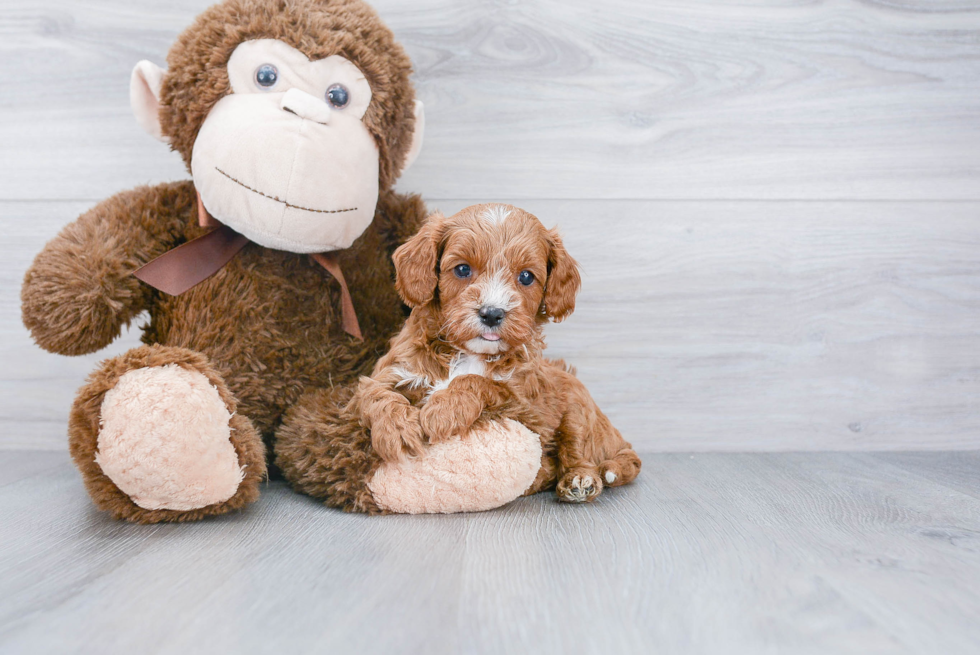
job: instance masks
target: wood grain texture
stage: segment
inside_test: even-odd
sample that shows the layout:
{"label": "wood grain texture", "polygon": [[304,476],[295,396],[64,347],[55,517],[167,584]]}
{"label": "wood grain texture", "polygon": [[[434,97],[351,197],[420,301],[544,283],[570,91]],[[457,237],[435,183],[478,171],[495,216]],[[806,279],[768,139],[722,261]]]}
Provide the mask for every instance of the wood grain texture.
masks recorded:
{"label": "wood grain texture", "polygon": [[[773,0],[735,4],[718,0],[531,0],[524,2],[480,0],[375,0],[374,4],[413,57],[419,94],[428,107],[427,143],[401,187],[435,197],[590,198],[980,199],[980,6],[960,0],[836,1]],[[127,86],[133,64],[143,57],[162,64],[169,45],[210,0],[98,0],[82,3],[59,0],[41,0],[0,6],[0,66],[10,77],[0,97],[0,199],[98,199],[132,185],[184,176],[180,160],[140,131],[129,112]]]}
{"label": "wood grain texture", "polygon": [[[572,362],[602,408],[636,447],[650,451],[976,449],[980,443],[980,203],[915,203],[538,201],[520,202],[548,225],[558,225],[573,256],[581,263],[585,281],[576,313],[563,324],[548,326],[549,354]],[[11,256],[0,264],[0,355],[7,364],[0,373],[0,447],[64,449],[67,414],[74,391],[99,359],[137,344],[136,330],[102,353],[75,359],[50,355],[33,346],[19,319],[19,281],[35,252],[67,221],[86,207],[80,203],[0,203],[0,222],[13,226]],[[469,201],[435,200],[430,206],[454,213]]]}
{"label": "wood grain texture", "polygon": [[[428,106],[427,147],[402,184],[450,212],[474,201],[511,199],[561,227],[587,276],[578,314],[551,330],[552,353],[575,363],[597,399],[636,446],[651,450],[974,448],[980,446],[979,204],[980,187],[980,6],[955,0],[884,2],[688,2],[634,0],[501,2],[486,0],[376,0],[375,5],[414,58],[419,93]],[[0,448],[65,448],[64,429],[71,396],[98,360],[137,344],[134,331],[100,354],[71,359],[44,354],[31,344],[20,323],[18,292],[23,271],[44,242],[91,203],[135,184],[187,177],[178,158],[141,132],[128,111],[128,72],[141,57],[160,62],[175,37],[210,0],[40,2],[0,5],[0,66],[18,77],[0,93],[0,225],[0,357]],[[931,202],[738,202],[705,198],[927,199]],[[647,198],[691,198],[692,202],[633,200]]]}
{"label": "wood grain texture", "polygon": [[190,652],[497,653],[876,653],[973,654],[980,637],[980,476],[949,487],[931,471],[980,466],[980,453],[870,454],[647,455],[638,483],[607,493],[593,506],[558,505],[549,494],[523,499],[497,511],[471,515],[365,518],[332,511],[272,483],[258,504],[239,514],[196,524],[139,526],[113,522],[92,508],[66,455],[42,454],[46,461],[60,455],[60,467],[0,485],[0,653],[186,653]]}

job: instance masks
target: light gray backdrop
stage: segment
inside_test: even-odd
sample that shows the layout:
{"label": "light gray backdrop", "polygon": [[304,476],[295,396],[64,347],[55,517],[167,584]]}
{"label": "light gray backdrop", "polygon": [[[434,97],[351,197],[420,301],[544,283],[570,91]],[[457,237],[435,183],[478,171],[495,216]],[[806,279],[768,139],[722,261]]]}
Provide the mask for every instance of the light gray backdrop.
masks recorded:
{"label": "light gray backdrop", "polygon": [[[586,277],[578,311],[567,323],[550,329],[551,354],[569,359],[614,421],[640,450],[791,450],[980,448],[980,7],[961,0],[834,1],[580,0],[376,0],[374,4],[411,54],[429,122],[422,156],[399,184],[447,212],[481,201],[511,201],[560,226]],[[120,0],[4,2],[0,7],[0,361],[0,448],[65,449],[65,423],[73,392],[100,358],[135,345],[135,331],[101,354],[72,359],[46,354],[31,343],[19,317],[19,281],[34,255],[63,225],[102,198],[135,185],[187,177],[179,158],[139,130],[127,106],[131,66],[145,57],[163,65],[168,46],[207,1]]]}

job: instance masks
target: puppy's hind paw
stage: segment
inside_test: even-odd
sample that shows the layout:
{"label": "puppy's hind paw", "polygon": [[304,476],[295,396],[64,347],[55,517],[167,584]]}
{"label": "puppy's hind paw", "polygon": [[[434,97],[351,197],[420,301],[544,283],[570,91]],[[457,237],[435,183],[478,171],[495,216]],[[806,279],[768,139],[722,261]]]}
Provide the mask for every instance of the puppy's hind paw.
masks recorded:
{"label": "puppy's hind paw", "polygon": [[612,458],[601,463],[598,468],[602,474],[605,485],[609,487],[620,486],[630,483],[635,479],[639,472],[642,464],[640,459],[632,449],[624,448]]}
{"label": "puppy's hind paw", "polygon": [[565,473],[557,485],[556,492],[559,500],[563,502],[575,503],[592,502],[602,492],[602,483],[597,471],[585,469],[575,469]]}

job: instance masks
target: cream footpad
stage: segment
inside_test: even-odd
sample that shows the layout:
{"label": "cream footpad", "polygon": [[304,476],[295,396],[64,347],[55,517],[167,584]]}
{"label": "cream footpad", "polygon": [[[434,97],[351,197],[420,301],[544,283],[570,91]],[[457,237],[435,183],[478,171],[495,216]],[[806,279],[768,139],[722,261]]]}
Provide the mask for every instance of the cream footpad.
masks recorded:
{"label": "cream footpad", "polygon": [[500,422],[493,422],[482,428],[471,430],[464,438],[456,437],[448,441],[431,445],[423,456],[383,465],[376,473],[368,485],[378,506],[393,512],[415,514],[426,513],[446,513],[489,510],[505,504],[519,497],[534,481],[540,466],[542,452],[539,436],[516,421],[507,420]]}
{"label": "cream footpad", "polygon": [[244,476],[236,451],[230,440],[232,417],[217,390],[203,374],[172,364],[131,370],[120,377],[114,388],[106,393],[101,409],[101,424],[96,461],[112,482],[142,509],[193,510],[226,501],[235,494]]}

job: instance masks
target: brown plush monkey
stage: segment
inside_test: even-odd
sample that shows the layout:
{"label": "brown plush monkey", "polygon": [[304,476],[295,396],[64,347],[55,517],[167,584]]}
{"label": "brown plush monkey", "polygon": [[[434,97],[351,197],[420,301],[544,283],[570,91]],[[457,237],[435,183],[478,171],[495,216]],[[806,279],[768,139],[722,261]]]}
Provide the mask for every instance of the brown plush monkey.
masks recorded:
{"label": "brown plush monkey", "polygon": [[[266,477],[266,444],[273,442],[289,407],[297,420],[329,390],[368,372],[406,316],[394,287],[391,252],[416,231],[426,212],[419,197],[394,194],[392,184],[419,152],[423,117],[409,80],[410,61],[374,12],[359,0],[228,0],[205,11],[169,51],[167,71],[142,61],[133,73],[131,98],[139,123],[182,155],[194,180],[135,189],[107,199],[63,229],[37,257],[25,277],[22,296],[24,322],[39,345],[52,352],[75,356],[105,348],[140,312],[149,311],[140,347],[101,364],[78,394],[69,419],[70,449],[95,504],[116,517],[142,522],[193,520],[239,508],[258,498],[260,481]],[[322,464],[359,490],[375,456],[361,443],[351,442],[340,459]],[[164,293],[132,276],[136,270],[178,246],[211,233],[231,239],[196,242],[159,260],[155,284],[180,295]],[[339,488],[332,504],[356,508],[352,497]],[[352,306],[345,308],[344,276]]]}

